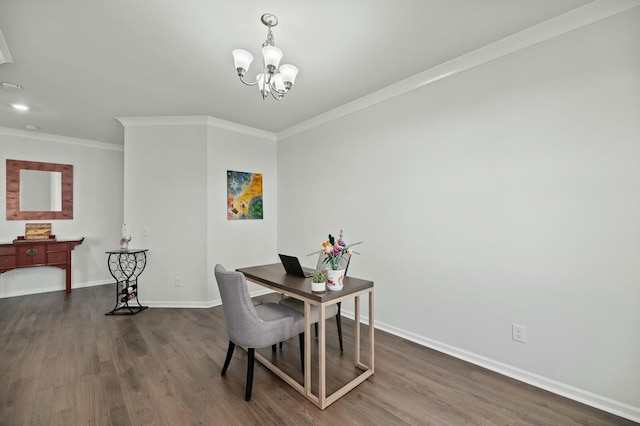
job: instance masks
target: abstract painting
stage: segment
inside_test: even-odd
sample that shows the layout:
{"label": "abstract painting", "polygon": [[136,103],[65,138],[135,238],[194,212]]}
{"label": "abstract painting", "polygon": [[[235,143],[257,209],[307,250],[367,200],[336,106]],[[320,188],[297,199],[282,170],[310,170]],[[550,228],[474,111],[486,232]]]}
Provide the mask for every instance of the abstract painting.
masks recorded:
{"label": "abstract painting", "polygon": [[263,219],[262,179],[262,174],[236,171],[227,171],[227,220],[234,220],[257,219]]}

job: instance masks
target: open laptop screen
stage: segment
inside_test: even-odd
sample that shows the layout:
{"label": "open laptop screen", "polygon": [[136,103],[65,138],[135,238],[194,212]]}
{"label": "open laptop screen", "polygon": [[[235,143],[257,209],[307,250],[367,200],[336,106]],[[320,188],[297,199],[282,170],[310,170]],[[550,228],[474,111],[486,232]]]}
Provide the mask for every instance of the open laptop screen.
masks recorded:
{"label": "open laptop screen", "polygon": [[297,257],[282,254],[278,254],[285,270],[288,274],[292,274],[298,276],[307,278],[311,276],[312,269],[307,268],[303,268],[300,263]]}

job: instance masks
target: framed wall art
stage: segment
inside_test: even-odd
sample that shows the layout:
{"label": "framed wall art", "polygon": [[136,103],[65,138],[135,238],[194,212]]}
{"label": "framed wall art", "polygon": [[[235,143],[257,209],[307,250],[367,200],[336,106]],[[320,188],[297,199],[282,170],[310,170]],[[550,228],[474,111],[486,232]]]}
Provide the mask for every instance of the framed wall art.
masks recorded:
{"label": "framed wall art", "polygon": [[227,171],[227,220],[263,219],[263,178],[262,174],[258,173],[235,171]]}

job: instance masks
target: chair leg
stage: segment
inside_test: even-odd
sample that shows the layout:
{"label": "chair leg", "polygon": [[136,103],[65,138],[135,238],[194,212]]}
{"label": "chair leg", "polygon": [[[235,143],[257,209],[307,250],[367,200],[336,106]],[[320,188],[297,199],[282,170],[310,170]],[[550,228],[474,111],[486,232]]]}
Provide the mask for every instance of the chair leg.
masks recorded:
{"label": "chair leg", "polygon": [[231,360],[234,351],[235,345],[232,341],[229,341],[229,344],[227,353],[223,368],[221,374],[223,376],[225,375]]}
{"label": "chair leg", "polygon": [[248,348],[248,356],[247,373],[246,384],[245,401],[249,401],[251,399],[252,387],[255,359],[255,348]]}
{"label": "chair leg", "polygon": [[277,346],[278,345],[274,344],[272,346],[272,351],[274,354],[277,350]]}
{"label": "chair leg", "polygon": [[299,336],[300,355],[301,359],[302,371],[303,376],[305,371],[305,369],[304,371],[305,363],[305,334],[303,331]]}
{"label": "chair leg", "polygon": [[[338,308],[338,312],[336,316],[336,321],[338,332],[340,351],[343,352],[343,340],[341,322],[341,302],[337,302]],[[314,323],[315,329],[315,333],[316,339],[318,336],[318,323]]]}
{"label": "chair leg", "polygon": [[340,348],[340,352],[343,352],[343,340],[341,322],[341,302],[337,302],[338,307],[338,311],[336,316],[336,320],[338,332],[339,342]]}

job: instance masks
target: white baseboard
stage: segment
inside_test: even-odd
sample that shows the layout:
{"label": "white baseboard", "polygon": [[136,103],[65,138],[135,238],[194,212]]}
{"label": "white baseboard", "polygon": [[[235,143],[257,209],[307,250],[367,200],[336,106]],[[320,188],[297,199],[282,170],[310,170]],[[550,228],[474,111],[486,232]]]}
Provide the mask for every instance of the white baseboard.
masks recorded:
{"label": "white baseboard", "polygon": [[[183,302],[176,301],[172,302],[160,301],[151,301],[147,300],[141,301],[142,304],[150,307],[151,308],[209,308],[221,305],[222,303],[221,299],[218,298],[204,302],[191,302],[187,301]],[[266,288],[250,292],[251,297],[255,297],[267,294],[274,293],[274,291]]]}
{"label": "white baseboard", "polygon": [[[30,288],[26,290],[21,288],[19,290],[3,292],[0,298],[6,298],[22,296],[52,292],[60,291],[64,291],[65,289],[64,285],[60,286],[48,286],[36,288]],[[100,281],[95,281],[80,283],[72,283],[72,290],[80,288],[97,286],[106,284],[113,283],[113,280],[98,280]]]}
{"label": "white baseboard", "polygon": [[111,279],[107,279],[105,280],[101,280],[82,283],[76,283],[72,284],[72,290],[75,288],[81,288],[90,287],[108,284],[113,284],[115,280]]}
{"label": "white baseboard", "polygon": [[150,308],[196,308],[200,309],[205,308],[210,308],[218,305],[222,303],[213,304],[209,302],[178,301],[171,302],[159,301],[150,301],[146,299],[141,298],[139,303]]}
{"label": "white baseboard", "polygon": [[[479,366],[517,380],[604,411],[640,423],[640,408],[629,405],[594,393],[571,386],[489,358],[484,357],[468,351],[433,340],[381,322],[376,320],[375,328],[418,344]],[[342,310],[342,315],[354,320],[354,312]],[[368,317],[361,317],[361,322],[365,324],[369,323]]]}

